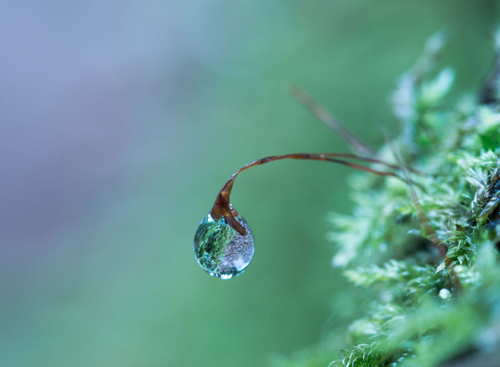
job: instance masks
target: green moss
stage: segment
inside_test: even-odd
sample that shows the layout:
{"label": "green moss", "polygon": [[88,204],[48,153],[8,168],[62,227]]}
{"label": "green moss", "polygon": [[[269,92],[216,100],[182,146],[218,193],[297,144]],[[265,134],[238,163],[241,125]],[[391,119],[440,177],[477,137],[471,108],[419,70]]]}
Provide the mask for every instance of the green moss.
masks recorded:
{"label": "green moss", "polygon": [[[331,219],[335,229],[329,235],[337,247],[333,265],[344,269],[344,274],[359,290],[353,290],[348,297],[352,297],[363,288],[368,300],[362,315],[351,323],[346,332],[346,343],[351,346],[337,354],[331,353],[331,366],[407,366],[434,367],[445,363],[500,350],[500,265],[496,247],[500,239],[500,102],[494,98],[482,101],[471,96],[454,101],[449,96],[454,78],[453,70],[447,68],[430,78],[435,62],[445,43],[445,37],[440,33],[430,39],[419,62],[402,77],[392,99],[401,134],[393,140],[406,164],[421,171],[422,175],[410,174],[421,209],[412,198],[407,183],[394,179],[382,179],[358,173],[351,180],[351,195],[355,204],[352,215],[334,214]],[[378,159],[396,162],[391,144],[380,149]],[[492,84],[484,87],[495,90],[488,96],[498,96],[498,74],[492,74],[488,79]],[[448,250],[444,259],[430,239],[436,235],[440,246]],[[293,357],[286,366],[321,366],[313,361],[295,363]],[[323,345],[315,350],[326,350]]]}
{"label": "green moss", "polygon": [[194,250],[196,258],[202,268],[209,272],[218,272],[221,264],[223,255],[227,245],[233,238],[236,232],[233,228],[228,225],[223,218],[216,221],[208,214],[202,221],[198,227],[195,235],[194,244],[195,242]]}

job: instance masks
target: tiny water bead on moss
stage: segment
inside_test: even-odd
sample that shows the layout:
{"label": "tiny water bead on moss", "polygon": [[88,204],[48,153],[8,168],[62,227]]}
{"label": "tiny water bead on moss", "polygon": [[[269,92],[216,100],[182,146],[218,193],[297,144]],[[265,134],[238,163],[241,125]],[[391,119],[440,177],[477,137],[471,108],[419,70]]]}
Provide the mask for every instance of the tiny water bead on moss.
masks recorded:
{"label": "tiny water bead on moss", "polygon": [[194,251],[197,262],[202,268],[212,276],[224,279],[230,279],[241,274],[251,262],[254,252],[254,238],[248,223],[240,215],[234,218],[242,225],[246,232],[245,236],[240,234],[227,223],[224,217],[215,221],[210,212],[202,221],[198,227],[194,240]]}

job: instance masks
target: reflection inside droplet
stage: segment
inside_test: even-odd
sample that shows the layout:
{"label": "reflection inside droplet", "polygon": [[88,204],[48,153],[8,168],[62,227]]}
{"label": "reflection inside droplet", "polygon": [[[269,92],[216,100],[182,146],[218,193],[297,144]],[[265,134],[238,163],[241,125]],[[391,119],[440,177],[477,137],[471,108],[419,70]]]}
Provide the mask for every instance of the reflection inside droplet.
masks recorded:
{"label": "reflection inside droplet", "polygon": [[213,219],[210,212],[201,222],[197,229],[194,240],[194,252],[197,261],[202,268],[212,276],[218,277],[222,279],[229,279],[242,273],[252,260],[254,252],[254,239],[250,228],[247,222],[240,216],[235,217],[238,222],[246,229],[247,233],[243,236],[226,223],[225,218],[221,218],[217,221]]}

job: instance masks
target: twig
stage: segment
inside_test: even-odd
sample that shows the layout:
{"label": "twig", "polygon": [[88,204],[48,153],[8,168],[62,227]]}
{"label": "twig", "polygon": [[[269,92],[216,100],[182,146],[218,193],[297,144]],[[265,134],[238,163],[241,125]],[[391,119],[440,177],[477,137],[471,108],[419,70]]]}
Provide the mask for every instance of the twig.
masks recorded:
{"label": "twig", "polygon": [[394,143],[389,137],[388,133],[383,128],[382,130],[384,136],[391,148],[398,164],[402,169],[403,175],[408,185],[411,197],[417,211],[418,217],[420,222],[423,226],[430,240],[444,259],[446,267],[448,268],[458,290],[462,290],[463,288],[459,279],[452,266],[451,259],[447,258],[447,249],[442,245],[443,241],[441,241],[432,227],[421,205],[416,192],[405,165],[403,159]]}

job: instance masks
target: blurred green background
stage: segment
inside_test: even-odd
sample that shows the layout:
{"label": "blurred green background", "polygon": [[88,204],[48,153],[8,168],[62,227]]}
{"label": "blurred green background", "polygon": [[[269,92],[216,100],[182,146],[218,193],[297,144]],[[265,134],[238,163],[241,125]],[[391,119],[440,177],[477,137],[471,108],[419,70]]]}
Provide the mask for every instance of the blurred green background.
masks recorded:
{"label": "blurred green background", "polygon": [[297,152],[348,152],[346,145],[284,92],[283,83],[294,82],[303,87],[364,139],[377,146],[383,141],[379,126],[395,127],[388,106],[388,97],[400,74],[415,62],[427,37],[441,29],[449,31],[453,41],[442,63],[457,69],[456,94],[474,90],[492,62],[492,32],[498,23],[498,1],[457,1],[347,0],[331,1],[277,0],[95,1],[79,2],[22,0],[0,3],[0,172],[0,366],[263,366],[277,355],[289,356],[298,350],[332,339],[343,340],[336,332],[345,284],[329,263],[335,248],[326,240],[328,211],[349,212],[347,169],[318,162],[283,161],[250,170],[237,179],[231,200],[252,226],[256,239],[256,254],[250,268],[235,280],[223,281],[208,276],[197,266],[192,249],[193,234],[225,180],[242,165],[264,156]]}

